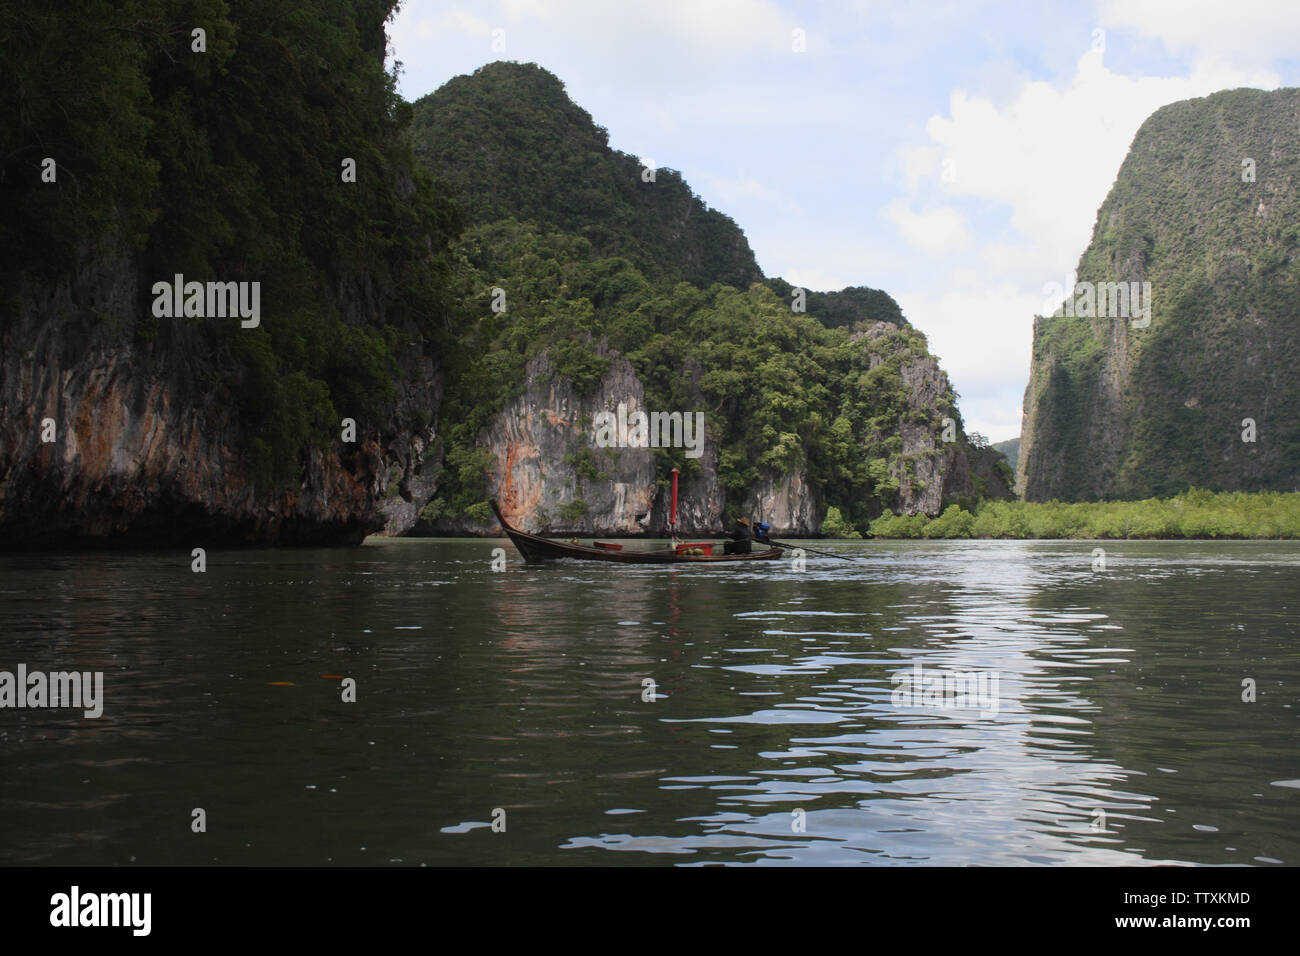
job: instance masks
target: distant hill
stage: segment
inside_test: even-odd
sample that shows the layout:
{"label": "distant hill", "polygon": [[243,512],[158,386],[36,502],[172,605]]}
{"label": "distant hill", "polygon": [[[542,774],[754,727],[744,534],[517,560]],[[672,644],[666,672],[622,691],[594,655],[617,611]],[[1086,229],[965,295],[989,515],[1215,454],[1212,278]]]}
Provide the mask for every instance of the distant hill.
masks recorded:
{"label": "distant hill", "polygon": [[1013,474],[1016,472],[1019,456],[1021,439],[1018,437],[994,444],[991,447],[997,452],[1003,455],[1007,462]]}
{"label": "distant hill", "polygon": [[[1164,497],[1193,486],[1215,490],[1292,490],[1300,473],[1300,131],[1300,90],[1237,90],[1164,106],[1141,126],[1097,219],[1091,243],[1080,258],[1077,274],[1084,299],[1070,302],[1076,317],[1060,314],[1035,320],[1031,377],[1025,394],[1019,479],[1028,500]],[[1088,317],[1090,311],[1116,312],[1123,305],[1114,283],[1150,283],[1150,316]]]}

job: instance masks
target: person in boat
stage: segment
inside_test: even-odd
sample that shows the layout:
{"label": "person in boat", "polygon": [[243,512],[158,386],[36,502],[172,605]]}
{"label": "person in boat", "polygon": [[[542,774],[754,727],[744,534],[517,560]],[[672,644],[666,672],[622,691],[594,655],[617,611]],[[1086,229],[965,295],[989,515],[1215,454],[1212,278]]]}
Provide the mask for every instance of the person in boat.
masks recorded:
{"label": "person in boat", "polygon": [[755,522],[753,526],[753,540],[765,544],[770,544],[769,535],[770,535],[771,525],[765,522]]}
{"label": "person in boat", "polygon": [[752,537],[748,520],[741,516],[737,521],[737,529],[729,536],[733,539],[724,544],[724,554],[751,554],[752,546],[751,541]]}

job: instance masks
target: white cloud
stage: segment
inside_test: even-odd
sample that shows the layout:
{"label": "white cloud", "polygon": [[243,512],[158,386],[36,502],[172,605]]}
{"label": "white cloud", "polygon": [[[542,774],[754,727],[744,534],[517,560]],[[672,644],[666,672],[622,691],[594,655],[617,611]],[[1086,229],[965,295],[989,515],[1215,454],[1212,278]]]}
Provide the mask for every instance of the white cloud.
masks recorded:
{"label": "white cloud", "polygon": [[501,6],[506,17],[509,22],[517,22],[525,18],[547,19],[556,15],[558,5],[540,0],[502,0]]}
{"label": "white cloud", "polygon": [[817,269],[795,269],[782,277],[793,286],[800,287],[810,291],[838,291],[855,283],[850,281],[845,275],[839,274],[827,273]]}
{"label": "white cloud", "polygon": [[1300,50],[1300,5],[1293,0],[1250,0],[1246,2],[1225,2],[1221,0],[1100,0],[1099,14],[1102,25],[1108,28],[1127,28],[1146,36],[1159,39],[1170,52],[1190,54],[1199,62],[1220,61],[1241,65],[1254,65],[1296,55]]}
{"label": "white cloud", "polygon": [[1018,435],[1020,430],[1020,403],[1027,380],[1032,347],[1032,314],[1038,310],[1042,295],[1006,282],[990,282],[965,269],[952,276],[945,289],[898,293],[896,297],[911,323],[925,332],[931,352],[938,356],[960,398],[959,405],[968,431],[977,431],[997,442]]}
{"label": "white cloud", "polygon": [[722,176],[703,170],[696,171],[689,178],[693,188],[712,207],[726,209],[748,200],[774,204],[788,214],[802,216],[805,212],[798,204],[780,194],[742,169],[734,176]]}
{"label": "white cloud", "polygon": [[966,248],[970,241],[964,215],[950,206],[935,207],[916,213],[902,200],[895,200],[882,209],[883,215],[897,226],[900,233],[909,244],[930,255],[938,255]]}
{"label": "white cloud", "polygon": [[1037,284],[1058,279],[1072,268],[1091,237],[1097,209],[1110,188],[1137,129],[1161,105],[1238,86],[1276,87],[1277,75],[1265,72],[1248,73],[1221,66],[1205,66],[1186,78],[1128,77],[1107,70],[1099,53],[1088,52],[1079,59],[1076,74],[1068,87],[1059,90],[1044,82],[1027,82],[1016,98],[1003,108],[959,90],[952,94],[949,115],[931,117],[926,130],[944,156],[952,159],[953,181],[939,185],[950,196],[995,201],[1010,211],[1010,223],[1022,240],[1023,261],[1038,270]]}
{"label": "white cloud", "polygon": [[929,145],[906,144],[898,149],[898,163],[904,174],[906,186],[909,192],[914,191],[921,182],[942,173],[942,152],[938,147]]}

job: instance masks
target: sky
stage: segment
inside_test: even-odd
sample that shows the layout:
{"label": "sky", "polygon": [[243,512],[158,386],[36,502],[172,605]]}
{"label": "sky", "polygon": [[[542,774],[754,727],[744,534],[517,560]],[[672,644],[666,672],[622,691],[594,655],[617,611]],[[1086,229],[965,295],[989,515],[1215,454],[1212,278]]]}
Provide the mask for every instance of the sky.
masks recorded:
{"label": "sky", "polygon": [[913,325],[924,332],[957,392],[965,427],[997,442],[1018,436],[1031,355],[1033,314],[1050,314],[1061,302],[1045,302],[1048,284],[1069,288],[1103,202],[1140,123],[1161,105],[1232,88],[1300,86],[1300,0],[1025,0],[830,0],[812,3],[730,0],[406,0],[389,27],[391,58],[401,63],[400,91],[411,101],[496,59],[537,63],[558,76],[572,99],[609,131],[611,146],[642,158],[648,166],[676,168],[708,205],[731,216],[744,231],[764,273],[822,292],[860,284],[890,292]]}

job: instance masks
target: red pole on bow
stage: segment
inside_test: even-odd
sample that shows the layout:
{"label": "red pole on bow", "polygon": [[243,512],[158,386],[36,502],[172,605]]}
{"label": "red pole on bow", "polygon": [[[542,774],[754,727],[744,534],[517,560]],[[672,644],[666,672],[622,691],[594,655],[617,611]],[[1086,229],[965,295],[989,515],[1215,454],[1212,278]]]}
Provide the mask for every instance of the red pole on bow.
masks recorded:
{"label": "red pole on bow", "polygon": [[670,527],[675,533],[677,522],[678,490],[678,483],[679,469],[673,467],[672,472],[672,486],[670,510]]}

